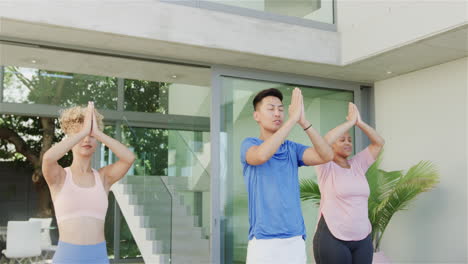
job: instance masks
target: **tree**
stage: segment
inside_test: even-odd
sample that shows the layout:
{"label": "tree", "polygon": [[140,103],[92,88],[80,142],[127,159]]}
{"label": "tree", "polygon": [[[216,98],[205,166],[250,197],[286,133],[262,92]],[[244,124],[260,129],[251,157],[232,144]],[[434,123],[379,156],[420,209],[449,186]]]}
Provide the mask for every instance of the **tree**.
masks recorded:
{"label": "tree", "polygon": [[[38,215],[43,217],[52,215],[52,211],[50,193],[42,175],[41,166],[42,156],[45,151],[51,147],[54,140],[61,140],[64,134],[55,134],[56,127],[56,123],[53,118],[28,117],[8,115],[2,115],[0,118],[0,158],[21,163],[29,163],[33,169],[32,180],[35,186],[39,196]],[[70,155],[67,155],[59,162],[64,166],[70,163]],[[14,148],[10,147],[8,143],[12,144]],[[37,138],[41,138],[40,142]]]}

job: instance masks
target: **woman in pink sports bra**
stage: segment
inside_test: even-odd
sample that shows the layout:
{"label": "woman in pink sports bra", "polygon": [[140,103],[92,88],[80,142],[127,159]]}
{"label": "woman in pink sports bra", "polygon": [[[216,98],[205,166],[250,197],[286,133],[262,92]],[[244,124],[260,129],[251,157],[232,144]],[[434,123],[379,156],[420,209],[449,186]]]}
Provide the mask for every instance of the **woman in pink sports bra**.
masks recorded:
{"label": "woman in pink sports bra", "polygon": [[[332,147],[334,154],[333,161],[316,166],[317,177],[321,195],[319,214],[319,220],[313,242],[313,250],[316,263],[321,264],[372,264],[373,248],[371,238],[371,226],[368,216],[368,199],[370,192],[366,176],[366,172],[379,154],[384,144],[384,139],[371,127],[362,121],[357,107],[349,102],[347,121],[328,132],[324,138]],[[367,148],[348,159],[352,152],[352,139],[348,131],[355,125],[362,130],[368,137],[371,143]]]}
{"label": "woman in pink sports bra", "polygon": [[[70,108],[62,112],[60,119],[60,125],[66,136],[62,141],[56,144],[43,155],[42,170],[50,190],[55,209],[59,232],[59,244],[53,259],[53,263],[109,263],[104,234],[104,225],[108,202],[108,193],[111,186],[125,176],[135,159],[134,154],[125,146],[116,140],[102,133],[103,126],[102,117],[94,108],[94,103],[90,102],[87,108],[79,107]],[[91,161],[97,146],[97,141],[101,142],[111,149],[119,160],[112,164],[96,170],[91,168]],[[66,168],[61,167],[57,161],[72,149],[73,159],[71,166]]]}

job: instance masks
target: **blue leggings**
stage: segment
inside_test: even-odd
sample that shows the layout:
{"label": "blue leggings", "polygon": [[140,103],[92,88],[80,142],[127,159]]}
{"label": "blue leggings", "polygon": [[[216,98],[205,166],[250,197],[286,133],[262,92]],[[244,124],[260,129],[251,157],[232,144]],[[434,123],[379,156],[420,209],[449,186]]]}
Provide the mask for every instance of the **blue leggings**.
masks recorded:
{"label": "blue leggings", "polygon": [[98,244],[92,245],[77,245],[60,241],[59,242],[55,254],[53,258],[53,264],[76,264],[80,263],[93,264],[108,264],[109,262],[107,254],[106,243],[102,242]]}
{"label": "blue leggings", "polygon": [[365,239],[358,241],[345,241],[335,238],[331,233],[323,217],[321,217],[313,240],[313,247],[314,257],[317,264],[371,264],[373,257],[373,247],[370,233]]}

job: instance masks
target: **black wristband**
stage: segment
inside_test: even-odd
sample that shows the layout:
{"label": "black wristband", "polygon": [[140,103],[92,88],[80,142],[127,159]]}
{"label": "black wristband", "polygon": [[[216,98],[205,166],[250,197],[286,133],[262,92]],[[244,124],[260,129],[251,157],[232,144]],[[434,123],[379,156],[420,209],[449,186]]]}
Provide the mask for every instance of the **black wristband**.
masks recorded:
{"label": "black wristband", "polygon": [[312,124],[311,124],[306,128],[305,127],[304,131],[308,130],[311,126],[312,128]]}

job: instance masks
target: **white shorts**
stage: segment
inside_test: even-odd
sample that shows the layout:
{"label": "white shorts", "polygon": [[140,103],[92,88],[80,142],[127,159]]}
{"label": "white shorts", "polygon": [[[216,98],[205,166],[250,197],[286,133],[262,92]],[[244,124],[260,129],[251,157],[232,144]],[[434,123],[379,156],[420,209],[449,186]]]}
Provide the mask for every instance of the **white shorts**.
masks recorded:
{"label": "white shorts", "polygon": [[304,264],[307,262],[307,258],[305,246],[305,242],[301,235],[289,238],[281,239],[280,238],[270,239],[258,239],[254,238],[248,242],[247,257],[246,264]]}

